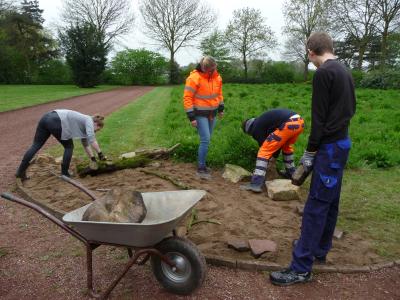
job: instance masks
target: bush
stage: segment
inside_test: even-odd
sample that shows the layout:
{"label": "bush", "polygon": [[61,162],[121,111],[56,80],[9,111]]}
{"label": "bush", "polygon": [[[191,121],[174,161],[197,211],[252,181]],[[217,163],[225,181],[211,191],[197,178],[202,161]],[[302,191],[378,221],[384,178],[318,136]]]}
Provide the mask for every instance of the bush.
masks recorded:
{"label": "bush", "polygon": [[363,79],[365,73],[363,71],[357,70],[352,70],[351,73],[354,80],[355,86],[358,87],[359,87]]}
{"label": "bush", "polygon": [[370,71],[364,76],[360,83],[361,87],[369,88],[384,89],[400,89],[400,70],[389,69],[384,71],[378,70]]}
{"label": "bush", "polygon": [[289,83],[294,82],[295,76],[295,71],[294,67],[290,64],[285,62],[268,62],[265,66],[264,70],[262,74],[263,81],[266,83]]}
{"label": "bush", "polygon": [[39,67],[37,78],[34,83],[41,84],[72,84],[72,72],[70,68],[67,64],[60,60],[50,60]]}
{"label": "bush", "polygon": [[117,53],[111,63],[111,73],[114,75],[116,83],[127,85],[148,85],[165,84],[167,81],[166,73],[167,69],[167,62],[165,58],[159,54],[145,49],[129,49]]}

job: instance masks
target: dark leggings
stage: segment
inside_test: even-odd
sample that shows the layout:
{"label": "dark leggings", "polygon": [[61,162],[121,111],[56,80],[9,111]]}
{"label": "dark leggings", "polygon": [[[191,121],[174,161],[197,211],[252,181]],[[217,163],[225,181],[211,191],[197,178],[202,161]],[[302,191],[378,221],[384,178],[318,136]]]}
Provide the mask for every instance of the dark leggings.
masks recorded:
{"label": "dark leggings", "polygon": [[40,120],[38,124],[34,138],[33,143],[30,148],[26,152],[18,169],[16,176],[19,177],[25,176],[25,173],[29,165],[29,163],[35,155],[43,146],[51,135],[52,135],[63,145],[64,149],[63,160],[61,168],[61,173],[64,175],[69,175],[68,171],[70,164],[74,147],[72,139],[66,140],[61,140],[61,133],[62,129],[61,125],[61,121],[57,113],[54,111],[45,114]]}

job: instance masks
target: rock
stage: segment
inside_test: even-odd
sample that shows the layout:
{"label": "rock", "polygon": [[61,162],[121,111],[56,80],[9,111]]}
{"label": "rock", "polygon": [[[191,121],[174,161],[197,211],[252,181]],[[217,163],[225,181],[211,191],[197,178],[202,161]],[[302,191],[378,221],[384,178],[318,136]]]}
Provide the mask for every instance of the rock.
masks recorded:
{"label": "rock", "polygon": [[336,228],[335,228],[333,236],[335,237],[333,238],[339,239],[339,240],[343,238],[344,234],[344,232]]}
{"label": "rock", "polygon": [[259,258],[263,253],[268,252],[276,252],[277,250],[277,244],[274,242],[270,240],[262,240],[253,239],[249,240],[249,243],[252,254],[255,258]]}
{"label": "rock", "polygon": [[122,154],[118,157],[121,159],[125,159],[132,158],[136,156],[136,152],[130,152]]}
{"label": "rock", "polygon": [[161,163],[158,161],[153,161],[155,162],[151,162],[149,165],[150,167],[159,168],[161,167]]}
{"label": "rock", "polygon": [[268,197],[276,201],[283,201],[298,200],[299,198],[298,192],[300,187],[291,184],[291,180],[285,179],[274,179],[276,180],[268,181],[266,183],[268,193]]}
{"label": "rock", "polygon": [[248,251],[250,248],[249,249],[249,244],[248,242],[244,240],[235,239],[233,240],[229,240],[227,243],[229,248],[232,248],[237,251],[242,252]]}
{"label": "rock", "polygon": [[54,160],[56,164],[61,164],[61,163],[63,159],[63,157],[61,156],[54,159]]}
{"label": "rock", "polygon": [[141,193],[128,187],[117,188],[112,189],[106,193],[106,195],[101,198],[94,201],[86,210],[82,218],[83,221],[112,222],[121,223],[138,223],[142,222],[146,215],[147,211]]}
{"label": "rock", "polygon": [[224,170],[222,177],[227,180],[232,181],[230,182],[236,183],[246,178],[251,177],[252,174],[250,172],[239,166],[234,165],[230,164],[226,164]]}
{"label": "rock", "polygon": [[297,205],[296,208],[297,215],[298,214],[301,216],[303,216],[304,210],[304,205]]}

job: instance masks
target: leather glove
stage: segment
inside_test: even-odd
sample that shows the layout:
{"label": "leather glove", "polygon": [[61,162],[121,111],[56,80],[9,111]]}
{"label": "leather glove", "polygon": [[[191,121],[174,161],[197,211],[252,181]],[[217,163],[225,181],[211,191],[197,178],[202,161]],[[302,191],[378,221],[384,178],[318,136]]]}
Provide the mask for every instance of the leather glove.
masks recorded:
{"label": "leather glove", "polygon": [[307,171],[309,171],[312,169],[316,152],[313,152],[305,151],[302,157],[301,156],[300,162]]}
{"label": "leather glove", "polygon": [[106,161],[107,159],[106,155],[105,157],[104,154],[101,152],[99,152],[98,155],[100,161]]}

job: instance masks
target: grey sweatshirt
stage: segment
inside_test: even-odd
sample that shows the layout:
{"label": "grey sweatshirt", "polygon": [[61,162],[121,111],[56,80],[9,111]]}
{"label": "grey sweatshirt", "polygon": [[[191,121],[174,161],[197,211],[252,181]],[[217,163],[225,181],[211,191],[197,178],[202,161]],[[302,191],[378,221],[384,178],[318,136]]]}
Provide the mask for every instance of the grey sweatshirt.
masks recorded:
{"label": "grey sweatshirt", "polygon": [[62,126],[61,140],[75,139],[79,138],[84,146],[87,146],[89,141],[90,144],[95,141],[94,123],[91,116],[85,115],[75,111],[64,109],[55,110],[61,120],[61,128]]}

